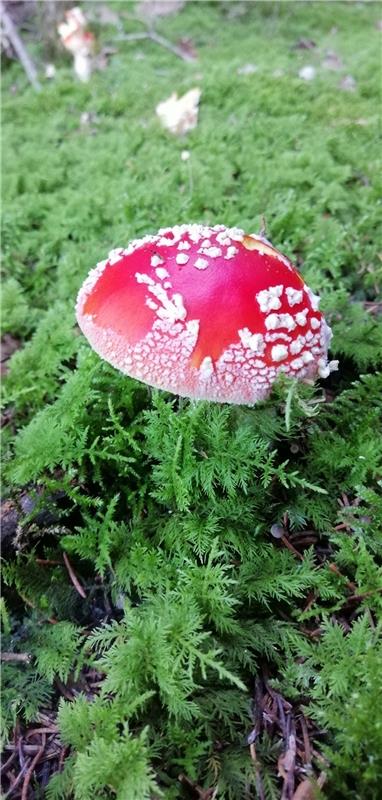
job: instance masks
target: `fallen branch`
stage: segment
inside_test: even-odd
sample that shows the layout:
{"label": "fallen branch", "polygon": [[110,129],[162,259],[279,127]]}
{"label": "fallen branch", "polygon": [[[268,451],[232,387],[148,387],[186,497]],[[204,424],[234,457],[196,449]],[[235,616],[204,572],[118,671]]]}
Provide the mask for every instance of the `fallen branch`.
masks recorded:
{"label": "fallen branch", "polygon": [[188,53],[172,43],[164,37],[154,31],[148,33],[148,38],[159,45],[163,46],[175,55],[187,62],[195,62],[195,58]]}
{"label": "fallen branch", "polygon": [[145,32],[140,32],[129,34],[122,34],[116,37],[118,41],[138,41],[147,39],[152,41],[157,44],[166,48],[176,56],[189,63],[195,60],[191,55],[159,34],[155,31],[147,31]]}
{"label": "fallen branch", "polygon": [[37,71],[27,51],[17,30],[17,29],[2,2],[0,2],[0,9],[2,20],[2,25],[6,36],[9,40],[32,86],[37,92],[41,91],[41,85],[38,80]]}

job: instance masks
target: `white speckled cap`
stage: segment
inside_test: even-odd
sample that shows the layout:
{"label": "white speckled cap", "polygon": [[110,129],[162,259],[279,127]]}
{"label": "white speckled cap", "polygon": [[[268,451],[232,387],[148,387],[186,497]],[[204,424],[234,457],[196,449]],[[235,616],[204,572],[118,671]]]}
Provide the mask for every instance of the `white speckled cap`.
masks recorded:
{"label": "white speckled cap", "polygon": [[312,293],[291,263],[264,238],[220,225],[212,227],[190,224],[161,229],[158,233],[130,243],[126,249],[117,248],[91,271],[80,290],[77,301],[77,321],[96,353],[121,371],[148,384],[184,396],[240,404],[251,404],[266,397],[279,372],[301,379],[327,377],[338,363],[326,361],[331,332],[318,308],[319,298]]}

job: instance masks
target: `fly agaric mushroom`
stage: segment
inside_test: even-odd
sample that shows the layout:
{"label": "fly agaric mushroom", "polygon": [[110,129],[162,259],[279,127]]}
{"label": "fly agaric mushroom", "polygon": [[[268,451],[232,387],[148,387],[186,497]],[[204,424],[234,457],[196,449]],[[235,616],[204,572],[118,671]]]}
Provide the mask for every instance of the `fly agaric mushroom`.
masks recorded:
{"label": "fly agaric mushroom", "polygon": [[213,227],[191,224],[162,229],[156,234],[132,241],[126,249],[117,248],[91,271],[80,290],[77,301],[77,319],[80,327],[96,352],[119,370],[150,385],[187,397],[239,404],[251,404],[266,397],[279,373],[305,380],[328,376],[331,371],[337,369],[337,362],[326,360],[331,331],[318,309],[319,299],[306,285],[290,261],[261,236],[217,224]]}
{"label": "fly agaric mushroom", "polygon": [[87,21],[85,16],[80,8],[75,7],[65,12],[66,22],[62,23],[58,26],[58,32],[65,48],[73,54],[74,62],[74,70],[79,79],[84,82],[88,81],[90,77],[92,69],[92,58],[95,47],[95,38],[93,34],[86,30]]}

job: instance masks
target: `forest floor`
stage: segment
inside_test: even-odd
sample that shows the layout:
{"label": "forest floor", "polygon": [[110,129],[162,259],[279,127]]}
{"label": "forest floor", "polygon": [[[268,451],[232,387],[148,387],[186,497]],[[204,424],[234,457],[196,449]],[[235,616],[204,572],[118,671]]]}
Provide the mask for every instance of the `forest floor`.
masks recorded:
{"label": "forest floor", "polygon": [[[3,82],[3,485],[3,782],[4,798],[92,799],[309,800],[319,795],[330,800],[379,800],[382,782],[381,624],[382,614],[382,379],[380,175],[380,6],[373,3],[251,3],[189,2],[172,15],[160,16],[149,2],[156,30],[191,59],[187,60],[152,40],[130,41],[122,37],[145,29],[131,3],[82,3],[98,43],[98,67],[85,85],[74,78],[69,55],[55,55],[56,74],[35,93],[17,62],[4,69]],[[258,230],[265,215],[268,238],[291,258],[314,291],[333,330],[331,357],[339,360],[339,371],[314,387],[279,384],[268,401],[251,408],[182,401],[125,377],[94,355],[75,323],[74,308],[77,292],[88,271],[112,249],[163,226],[196,221]],[[154,108],[174,91],[180,95],[196,85],[202,91],[198,127],[180,139],[161,128]],[[31,39],[30,50],[43,75],[43,63],[53,58]]]}

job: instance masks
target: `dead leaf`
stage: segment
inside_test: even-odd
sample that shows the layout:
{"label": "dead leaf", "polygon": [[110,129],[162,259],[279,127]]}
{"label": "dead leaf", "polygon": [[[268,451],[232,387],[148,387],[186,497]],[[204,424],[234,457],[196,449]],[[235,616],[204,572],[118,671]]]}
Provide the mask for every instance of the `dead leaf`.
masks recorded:
{"label": "dead leaf", "polygon": [[116,55],[118,52],[117,48],[111,47],[103,47],[94,60],[94,64],[97,70],[104,71],[108,67],[111,56]]}
{"label": "dead leaf", "polygon": [[316,43],[312,40],[308,38],[301,38],[293,45],[293,49],[310,50],[316,48]]}
{"label": "dead leaf", "polygon": [[316,800],[318,792],[317,790],[322,788],[324,785],[327,777],[325,772],[321,772],[317,780],[318,781],[313,780],[305,779],[299,784],[293,795],[291,800]]}
{"label": "dead leaf", "polygon": [[293,772],[296,758],[296,741],[295,736],[291,734],[288,741],[288,748],[285,753],[280,756],[278,760],[278,774],[284,779],[287,777],[288,773]]}
{"label": "dead leaf", "polygon": [[315,800],[316,793],[314,789],[314,786],[310,780],[304,779],[298,786],[292,797],[292,800]]}
{"label": "dead leaf", "polygon": [[156,113],[164,127],[172,133],[176,135],[182,135],[195,128],[198,120],[198,110],[201,93],[200,88],[193,88],[184,95],[178,98],[176,91],[166,100],[158,104],[156,108]]}
{"label": "dead leaf", "polygon": [[192,39],[187,37],[181,37],[176,43],[177,46],[182,53],[186,56],[189,61],[193,60],[197,60],[198,56],[197,52]]}
{"label": "dead leaf", "polygon": [[56,68],[54,64],[50,63],[49,63],[45,65],[45,76],[47,79],[51,79],[55,78],[56,74]]}
{"label": "dead leaf", "polygon": [[343,64],[341,59],[337,53],[333,51],[327,51],[326,55],[322,62],[323,67],[330,70],[337,71],[343,68]]}
{"label": "dead leaf", "polygon": [[316,69],[313,65],[307,65],[305,66],[299,70],[298,76],[302,79],[306,81],[310,81],[314,79],[316,76]]}

